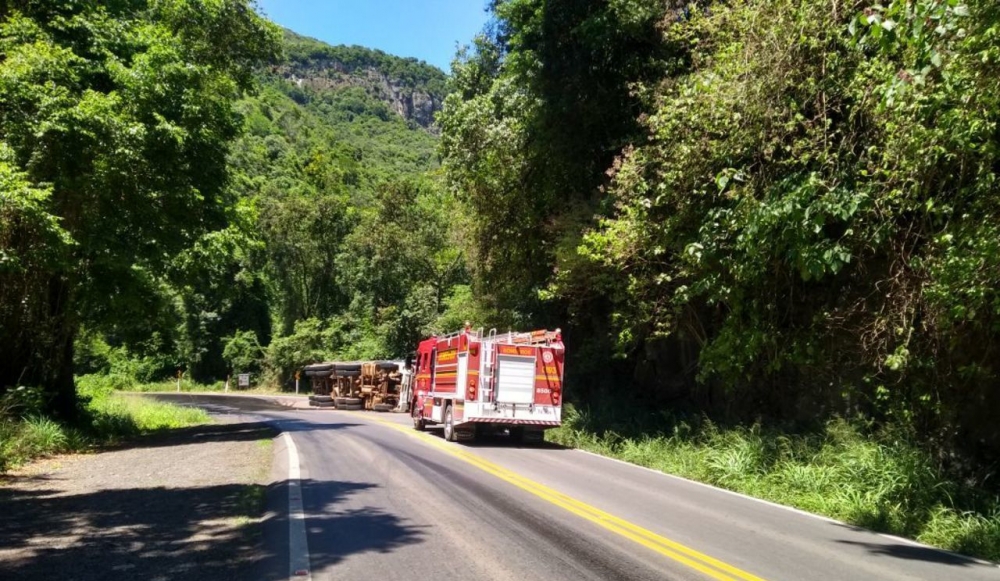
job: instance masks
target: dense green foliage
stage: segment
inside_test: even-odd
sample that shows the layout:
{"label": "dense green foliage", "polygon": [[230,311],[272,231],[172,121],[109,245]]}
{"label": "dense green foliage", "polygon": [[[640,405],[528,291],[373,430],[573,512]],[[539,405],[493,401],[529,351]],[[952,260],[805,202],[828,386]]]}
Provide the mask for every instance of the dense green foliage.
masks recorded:
{"label": "dense green foliage", "polygon": [[154,292],[173,256],[194,244],[203,232],[225,225],[228,206],[226,146],[242,126],[233,104],[241,92],[251,87],[253,68],[275,55],[277,32],[242,0],[122,1],[116,2],[5,2],[0,5],[0,178],[3,184],[0,212],[0,239],[5,244],[0,269],[0,342],[6,354],[0,362],[0,389],[19,384],[48,386],[54,408],[68,417],[76,410],[73,387],[73,343],[81,324],[121,336],[144,334],[149,326],[135,327],[151,315],[161,294]]}
{"label": "dense green foliage", "polygon": [[741,420],[759,417],[807,426],[837,413],[911,424],[927,443],[978,461],[951,467],[985,476],[1000,453],[998,368],[1000,258],[997,184],[1000,13],[993,3],[926,0],[873,5],[752,0],[696,4],[678,10],[656,1],[503,0],[494,3],[498,23],[455,68],[454,88],[441,117],[445,163],[450,184],[471,212],[475,245],[474,287],[481,299],[513,320],[568,319],[571,366],[589,379],[575,384],[581,390],[634,388],[656,401]]}
{"label": "dense green foliage", "polygon": [[[503,322],[560,324],[566,330],[570,397],[596,411],[556,435],[564,441],[868,525],[995,558],[999,544],[995,475],[1000,455],[1000,350],[1000,196],[996,187],[1000,162],[1000,8],[984,0],[900,0],[884,4],[747,0],[679,5],[651,0],[495,0],[496,21],[454,65],[451,93],[439,118],[446,180],[468,213],[472,285],[481,309]],[[658,418],[621,439],[616,422],[599,410],[637,399]],[[762,422],[765,427],[670,435],[671,419],[654,414],[661,409],[690,418],[707,415],[729,426]],[[829,432],[827,421],[851,417],[850,427]]]}
{"label": "dense green foliage", "polygon": [[[273,67],[258,70],[255,93],[234,104],[244,132],[228,144],[225,221],[173,255],[163,269],[148,277],[143,318],[136,320],[135,332],[89,324],[78,342],[77,362],[80,373],[103,372],[129,385],[159,381],[183,369],[189,379],[212,384],[234,373],[250,372],[255,385],[290,387],[294,371],[316,360],[401,356],[448,311],[451,321],[462,318],[451,306],[469,309],[470,301],[452,301],[453,287],[467,293],[463,250],[452,234],[456,205],[436,174],[436,135],[419,123],[420,111],[404,109],[425,94],[428,108],[441,101],[443,73],[424,64],[357,47],[332,47],[286,32],[284,47],[288,57]],[[402,88],[401,102],[385,92],[386,86]],[[323,56],[301,61],[303,47]]]}

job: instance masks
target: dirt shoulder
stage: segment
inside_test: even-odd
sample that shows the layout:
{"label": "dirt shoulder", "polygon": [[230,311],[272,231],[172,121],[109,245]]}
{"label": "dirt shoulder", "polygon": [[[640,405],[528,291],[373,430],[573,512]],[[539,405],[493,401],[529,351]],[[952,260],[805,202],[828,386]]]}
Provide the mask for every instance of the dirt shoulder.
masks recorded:
{"label": "dirt shoulder", "polygon": [[265,489],[270,477],[274,431],[263,423],[228,418],[222,423],[183,429],[142,439],[119,449],[91,455],[63,457],[37,463],[0,480],[0,579],[57,579],[85,581],[115,577],[163,581],[175,579],[243,579],[251,577],[256,561],[263,557],[260,535]]}

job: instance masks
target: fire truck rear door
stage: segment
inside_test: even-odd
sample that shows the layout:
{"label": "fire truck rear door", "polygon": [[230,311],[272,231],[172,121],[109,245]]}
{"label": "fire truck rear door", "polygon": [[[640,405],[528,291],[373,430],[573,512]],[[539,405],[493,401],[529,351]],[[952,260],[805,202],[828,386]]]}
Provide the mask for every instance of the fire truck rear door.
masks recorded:
{"label": "fire truck rear door", "polygon": [[495,401],[499,403],[530,404],[534,402],[535,356],[508,355],[498,354],[497,361],[496,383],[497,389]]}

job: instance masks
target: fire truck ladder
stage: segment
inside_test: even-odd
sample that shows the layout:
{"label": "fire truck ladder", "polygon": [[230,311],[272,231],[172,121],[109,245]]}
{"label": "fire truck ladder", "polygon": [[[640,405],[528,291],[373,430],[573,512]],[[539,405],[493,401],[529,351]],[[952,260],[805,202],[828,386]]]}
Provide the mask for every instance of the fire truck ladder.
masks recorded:
{"label": "fire truck ladder", "polygon": [[489,340],[504,344],[519,345],[547,345],[556,340],[557,336],[560,334],[560,330],[550,331],[542,329],[530,332],[516,332],[510,331],[502,335],[498,335],[495,329],[491,329],[489,336]]}
{"label": "fire truck ladder", "polygon": [[496,342],[496,336],[495,329],[491,331],[490,338],[482,341],[483,365],[484,373],[480,379],[480,385],[483,395],[480,401],[489,402],[493,401],[493,378],[495,374],[495,362],[496,351],[494,346]]}

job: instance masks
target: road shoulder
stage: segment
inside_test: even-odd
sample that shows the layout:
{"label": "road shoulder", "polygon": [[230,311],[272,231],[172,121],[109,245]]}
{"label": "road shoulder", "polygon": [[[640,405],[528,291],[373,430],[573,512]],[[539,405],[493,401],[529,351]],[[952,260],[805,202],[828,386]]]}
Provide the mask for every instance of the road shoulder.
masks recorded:
{"label": "road shoulder", "polygon": [[189,428],[140,439],[118,449],[91,455],[58,458],[37,463],[0,480],[0,539],[0,578],[102,580],[119,573],[131,578],[182,579],[226,579],[247,578],[261,556],[264,499],[272,462],[274,430],[264,423],[230,418],[224,423]]}

